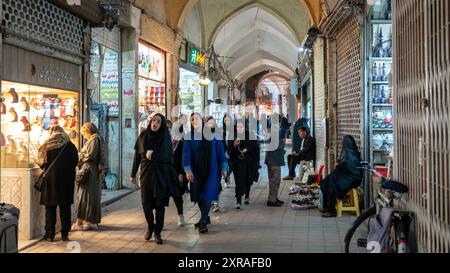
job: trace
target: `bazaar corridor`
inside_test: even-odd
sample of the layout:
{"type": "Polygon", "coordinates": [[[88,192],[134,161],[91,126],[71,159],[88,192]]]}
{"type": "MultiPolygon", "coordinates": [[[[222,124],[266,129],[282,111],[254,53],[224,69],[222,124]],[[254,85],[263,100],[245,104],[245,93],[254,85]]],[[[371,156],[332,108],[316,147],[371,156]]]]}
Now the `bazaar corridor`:
{"type": "Polygon", "coordinates": [[[450,0],[0,0],[0,253],[216,253],[283,253],[334,253],[450,253],[450,0]]]}
{"type": "MultiPolygon", "coordinates": [[[[177,227],[177,214],[173,201],[166,213],[166,223],[162,236],[165,241],[164,245],[159,246],[153,241],[147,242],[143,240],[146,229],[146,224],[141,204],[140,193],[136,192],[129,196],[103,209],[104,216],[99,231],[74,232],[70,234],[72,242],[63,242],[57,237],[54,243],[42,241],[35,245],[22,251],[21,253],[70,253],[79,249],[81,253],[344,253],[344,235],[356,217],[345,213],[343,218],[322,218],[318,210],[295,211],[291,209],[289,202],[294,198],[288,194],[294,181],[284,181],[280,187],[280,198],[287,204],[279,208],[270,208],[266,206],[268,190],[267,168],[263,166],[260,182],[252,187],[251,198],[251,205],[243,207],[242,211],[235,211],[234,185],[227,189],[221,194],[221,203],[223,210],[218,213],[211,213],[212,223],[208,234],[201,237],[193,225],[199,220],[199,212],[197,206],[189,202],[189,198],[185,194],[185,214],[187,226],[177,227]]],[[[281,175],[287,175],[288,171],[285,166],[281,175]]]]}

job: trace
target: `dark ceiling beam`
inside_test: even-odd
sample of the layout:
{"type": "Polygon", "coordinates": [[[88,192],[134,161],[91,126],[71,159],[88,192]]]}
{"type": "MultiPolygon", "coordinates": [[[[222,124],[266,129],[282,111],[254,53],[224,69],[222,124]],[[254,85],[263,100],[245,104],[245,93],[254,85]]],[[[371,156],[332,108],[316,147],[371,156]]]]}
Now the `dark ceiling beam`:
{"type": "Polygon", "coordinates": [[[104,12],[102,8],[98,4],[96,0],[80,0],[82,5],[69,5],[67,0],[51,0],[49,1],[60,7],[85,20],[89,22],[98,24],[102,22],[104,18],[104,12]]]}

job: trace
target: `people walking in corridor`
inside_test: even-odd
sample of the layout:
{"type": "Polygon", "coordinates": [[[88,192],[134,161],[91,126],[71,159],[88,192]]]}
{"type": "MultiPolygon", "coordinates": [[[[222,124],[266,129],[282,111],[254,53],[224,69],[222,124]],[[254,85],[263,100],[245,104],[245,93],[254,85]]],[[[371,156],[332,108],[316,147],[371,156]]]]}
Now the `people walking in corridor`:
{"type": "Polygon", "coordinates": [[[167,126],[166,119],[160,114],[156,114],[152,119],[147,130],[140,134],[135,145],[135,154],[131,176],[131,183],[136,184],[137,171],[140,167],[141,196],[143,209],[148,226],[145,236],[145,240],[148,241],[155,235],[155,240],[158,245],[163,243],[161,235],[164,225],[165,211],[165,207],[169,206],[169,202],[170,196],[177,196],[177,179],[174,164],[174,157],[171,139],[167,126]],[[154,216],[153,209],[156,212],[154,216]]]}
{"type": "MultiPolygon", "coordinates": [[[[316,157],[315,141],[313,137],[308,133],[308,129],[305,127],[301,127],[297,133],[302,140],[299,150],[295,150],[292,154],[288,156],[289,175],[282,180],[291,180],[295,179],[296,175],[295,168],[296,170],[297,165],[301,164],[303,161],[307,162],[314,161],[316,157]]],[[[304,166],[299,166],[302,168],[304,166]]]]}
{"type": "Polygon", "coordinates": [[[219,199],[219,194],[221,174],[226,178],[227,172],[227,162],[222,142],[211,136],[205,135],[203,132],[204,123],[200,114],[195,113],[191,115],[191,128],[190,137],[185,139],[183,157],[183,164],[190,186],[191,201],[198,203],[201,213],[201,219],[195,226],[199,228],[199,233],[208,233],[207,225],[211,223],[209,215],[211,202],[219,199]]]}
{"type": "Polygon", "coordinates": [[[39,148],[38,163],[41,168],[46,174],[45,184],[41,193],[40,204],[45,206],[45,234],[44,239],[51,242],[54,240],[55,234],[56,216],[57,206],[60,210],[61,229],[62,241],[69,241],[69,234],[71,227],[71,206],[74,201],[75,171],[78,161],[78,151],[74,144],[70,141],[69,136],[65,133],[64,129],[59,126],[52,126],[49,131],[49,137],[39,148]]]}
{"type": "Polygon", "coordinates": [[[242,198],[245,194],[245,203],[247,206],[250,202],[250,192],[253,182],[257,181],[259,176],[259,156],[260,150],[256,139],[256,135],[252,135],[249,131],[245,129],[245,121],[240,119],[237,123],[236,136],[232,142],[230,154],[230,158],[232,163],[236,186],[235,190],[236,194],[236,210],[240,210],[242,205],[242,198]]]}
{"type": "Polygon", "coordinates": [[[361,155],[354,139],[352,136],[345,136],[343,140],[341,154],[337,165],[334,171],[322,181],[320,185],[323,195],[323,199],[324,209],[322,217],[327,218],[337,217],[336,206],[336,202],[337,198],[341,199],[345,198],[348,193],[351,189],[359,187],[362,181],[363,173],[361,169],[361,155]]]}
{"type": "MultiPolygon", "coordinates": [[[[276,149],[268,149],[266,153],[265,163],[268,167],[269,187],[269,194],[268,199],[267,206],[272,207],[280,207],[285,203],[278,198],[279,193],[279,189],[281,181],[281,167],[285,165],[284,157],[285,153],[286,129],[280,128],[279,123],[272,122],[270,129],[273,135],[278,132],[278,136],[279,140],[276,149]]],[[[281,120],[277,114],[272,115],[272,121],[276,119],[281,120]]],[[[273,140],[269,138],[268,141],[269,143],[273,140]]]]}
{"type": "Polygon", "coordinates": [[[178,132],[173,131],[172,138],[172,146],[174,151],[174,155],[175,169],[177,176],[178,180],[178,184],[179,194],[173,197],[174,202],[177,209],[178,217],[178,225],[182,226],[186,225],[184,214],[183,203],[183,197],[184,193],[188,191],[188,183],[182,162],[183,155],[184,141],[184,128],[182,124],[176,124],[174,129],[178,129],[178,132]]]}
{"type": "Polygon", "coordinates": [[[235,127],[235,125],[231,116],[227,114],[223,117],[222,137],[225,153],[225,154],[227,158],[228,168],[228,172],[226,177],[225,180],[224,178],[226,187],[229,187],[231,182],[230,179],[232,172],[232,163],[230,157],[230,153],[232,145],[232,141],[234,137],[235,127]]]}
{"type": "Polygon", "coordinates": [[[98,229],[98,226],[101,222],[101,203],[102,181],[104,180],[105,172],[104,163],[105,165],[105,146],[104,141],[100,135],[99,135],[97,127],[92,123],[85,123],[81,130],[82,136],[88,140],[80,152],[79,157],[79,168],[86,169],[88,174],[85,180],[77,185],[78,190],[76,207],[77,209],[77,222],[73,225],[72,230],[76,231],[79,230],[98,229]]]}

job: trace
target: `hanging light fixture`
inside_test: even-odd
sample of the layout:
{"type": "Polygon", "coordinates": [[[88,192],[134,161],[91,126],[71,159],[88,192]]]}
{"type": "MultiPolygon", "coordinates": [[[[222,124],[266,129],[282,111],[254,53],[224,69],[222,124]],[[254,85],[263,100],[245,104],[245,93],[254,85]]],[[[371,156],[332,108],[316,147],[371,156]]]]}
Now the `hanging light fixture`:
{"type": "Polygon", "coordinates": [[[200,85],[205,86],[209,85],[211,82],[211,81],[208,77],[206,73],[207,72],[202,72],[199,76],[200,81],[200,85]]]}

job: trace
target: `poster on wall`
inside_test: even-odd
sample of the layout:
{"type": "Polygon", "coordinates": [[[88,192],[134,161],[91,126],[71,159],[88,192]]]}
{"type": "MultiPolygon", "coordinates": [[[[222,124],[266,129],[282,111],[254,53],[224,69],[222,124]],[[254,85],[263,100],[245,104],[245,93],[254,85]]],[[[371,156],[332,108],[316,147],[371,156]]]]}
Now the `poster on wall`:
{"type": "Polygon", "coordinates": [[[107,50],[105,53],[101,76],[100,93],[101,101],[108,105],[108,117],[119,117],[119,104],[118,100],[119,96],[119,71],[118,73],[119,54],[116,52],[107,50]]]}
{"type": "Polygon", "coordinates": [[[144,43],[139,43],[139,76],[147,78],[156,81],[161,82],[165,82],[165,55],[163,51],[153,47],[142,44],[144,43]]]}

